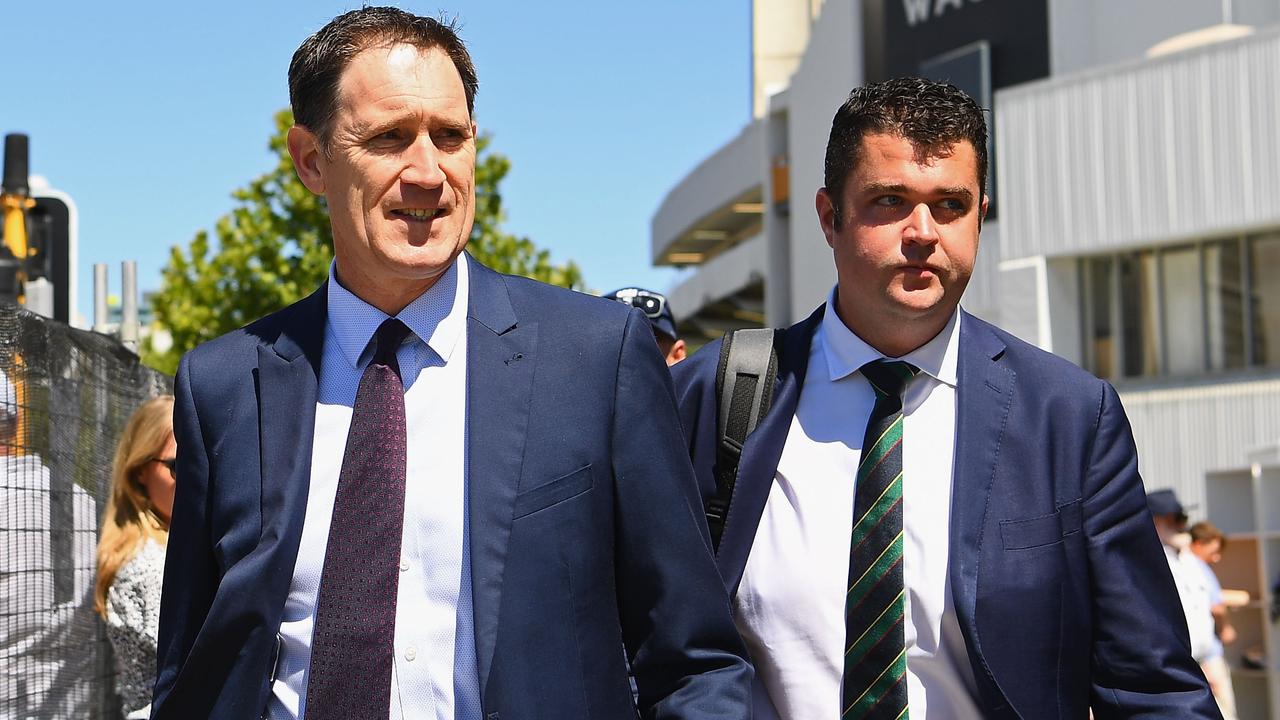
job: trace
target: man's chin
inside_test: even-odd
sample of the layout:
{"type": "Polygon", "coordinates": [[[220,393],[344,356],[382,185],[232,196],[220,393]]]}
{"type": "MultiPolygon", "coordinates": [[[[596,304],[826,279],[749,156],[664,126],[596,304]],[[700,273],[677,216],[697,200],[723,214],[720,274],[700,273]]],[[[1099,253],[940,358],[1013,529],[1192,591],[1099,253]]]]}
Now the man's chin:
{"type": "Polygon", "coordinates": [[[936,315],[943,307],[945,296],[935,289],[916,291],[905,291],[900,289],[889,297],[891,303],[903,319],[918,319],[936,315]]]}

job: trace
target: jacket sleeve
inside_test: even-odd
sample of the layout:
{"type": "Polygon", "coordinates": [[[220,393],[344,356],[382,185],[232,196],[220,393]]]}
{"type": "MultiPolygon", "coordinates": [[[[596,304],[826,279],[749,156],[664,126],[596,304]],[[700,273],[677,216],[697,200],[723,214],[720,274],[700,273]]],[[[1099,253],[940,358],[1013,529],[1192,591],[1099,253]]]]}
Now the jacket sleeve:
{"type": "Polygon", "coordinates": [[[177,445],[177,482],[166,557],[157,642],[158,671],[153,700],[153,718],[172,717],[165,709],[182,703],[171,695],[210,608],[217,585],[217,569],[210,541],[208,498],[210,483],[210,463],[193,396],[191,375],[192,355],[187,353],[181,361],[175,381],[174,432],[177,445]]]}
{"type": "Polygon", "coordinates": [[[615,508],[617,589],[624,639],[638,685],[641,716],[655,719],[742,720],[750,717],[749,699],[752,670],[730,614],[729,602],[711,557],[709,537],[700,516],[701,505],[679,422],[669,373],[657,350],[647,323],[637,310],[627,320],[617,374],[611,434],[616,504],[615,508]]]}
{"type": "Polygon", "coordinates": [[[701,349],[691,357],[671,368],[675,389],[678,410],[687,450],[693,465],[701,502],[699,513],[703,512],[706,502],[716,495],[714,471],[718,438],[715,380],[721,345],[721,341],[717,340],[701,349]]]}
{"type": "Polygon", "coordinates": [[[1093,616],[1092,706],[1097,720],[1120,718],[1209,718],[1222,719],[1198,664],[1191,657],[1187,627],[1175,585],[1148,512],[1131,429],[1115,390],[1105,382],[1084,490],[1084,510],[1093,616]]]}

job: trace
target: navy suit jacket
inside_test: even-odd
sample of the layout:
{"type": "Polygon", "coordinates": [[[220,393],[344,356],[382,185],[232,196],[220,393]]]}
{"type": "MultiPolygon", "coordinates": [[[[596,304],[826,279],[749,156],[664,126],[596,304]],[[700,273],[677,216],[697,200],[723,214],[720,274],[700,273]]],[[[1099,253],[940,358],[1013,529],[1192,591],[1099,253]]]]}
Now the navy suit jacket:
{"type": "MultiPolygon", "coordinates": [[[[985,718],[1085,719],[1091,703],[1097,718],[1217,718],[1221,717],[1191,652],[1181,605],[1147,508],[1130,428],[1115,390],[1107,383],[966,313],[959,342],[956,429],[948,571],[957,615],[977,684],[985,718]]],[[[735,497],[727,517],[717,562],[727,589],[734,595],[740,582],[804,382],[811,341],[825,311],[820,307],[810,318],[775,335],[779,364],[773,407],[745,443],[735,497]]],[[[682,418],[703,497],[713,495],[716,428],[715,381],[719,342],[673,368],[682,418]]]]}
{"type": "MultiPolygon", "coordinates": [[[[623,652],[624,643],[637,679],[641,712],[645,718],[748,718],[750,670],[710,553],[695,483],[679,426],[670,379],[644,315],[623,305],[496,273],[468,258],[471,278],[467,325],[467,420],[471,565],[479,678],[485,720],[636,718],[623,652]]],[[[166,564],[158,646],[159,668],[152,718],[258,718],[268,701],[276,636],[297,556],[308,493],[318,378],[326,314],[325,290],[186,354],[177,374],[175,417],[179,476],[166,564]]]]}

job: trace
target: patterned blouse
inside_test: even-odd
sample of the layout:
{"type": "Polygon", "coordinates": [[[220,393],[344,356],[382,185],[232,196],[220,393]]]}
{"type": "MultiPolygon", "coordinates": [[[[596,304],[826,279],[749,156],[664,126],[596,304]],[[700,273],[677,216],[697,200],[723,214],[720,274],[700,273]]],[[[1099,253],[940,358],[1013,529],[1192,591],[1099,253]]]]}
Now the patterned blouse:
{"type": "Polygon", "coordinates": [[[120,568],[107,594],[107,633],[113,648],[117,671],[116,689],[122,699],[124,714],[132,716],[140,710],[147,710],[137,716],[147,717],[155,679],[158,625],[165,554],[165,547],[152,539],[147,539],[136,555],[120,568]]]}

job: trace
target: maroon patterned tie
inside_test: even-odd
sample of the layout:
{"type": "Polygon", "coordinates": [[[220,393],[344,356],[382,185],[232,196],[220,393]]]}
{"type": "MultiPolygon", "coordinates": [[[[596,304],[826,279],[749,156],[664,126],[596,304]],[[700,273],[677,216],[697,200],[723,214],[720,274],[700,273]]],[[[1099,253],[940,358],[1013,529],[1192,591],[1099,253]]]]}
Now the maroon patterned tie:
{"type": "Polygon", "coordinates": [[[395,353],[410,330],[395,318],[384,321],[375,333],[376,350],[359,383],[337,488],[319,592],[313,636],[305,710],[306,720],[340,720],[388,717],[406,474],[406,430],[404,392],[395,353]]]}

